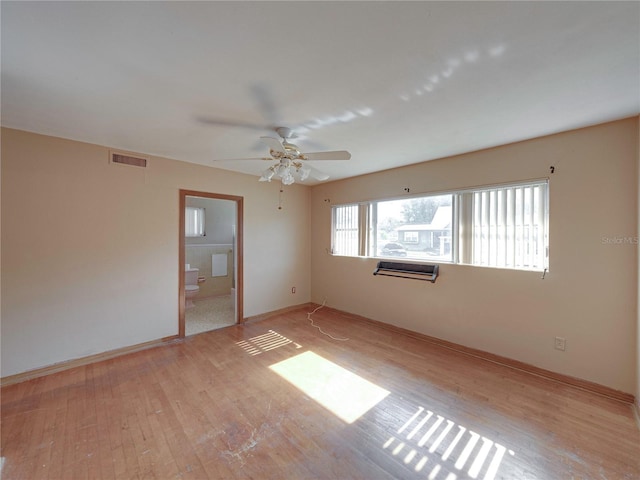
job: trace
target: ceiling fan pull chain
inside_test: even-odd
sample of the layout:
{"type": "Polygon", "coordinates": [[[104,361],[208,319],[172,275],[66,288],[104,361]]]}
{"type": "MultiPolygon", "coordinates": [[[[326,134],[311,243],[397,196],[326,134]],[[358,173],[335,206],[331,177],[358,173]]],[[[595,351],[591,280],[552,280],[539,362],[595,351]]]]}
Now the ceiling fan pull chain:
{"type": "Polygon", "coordinates": [[[282,210],[282,200],[283,188],[280,188],[279,191],[278,209],[278,210],[282,210]]]}

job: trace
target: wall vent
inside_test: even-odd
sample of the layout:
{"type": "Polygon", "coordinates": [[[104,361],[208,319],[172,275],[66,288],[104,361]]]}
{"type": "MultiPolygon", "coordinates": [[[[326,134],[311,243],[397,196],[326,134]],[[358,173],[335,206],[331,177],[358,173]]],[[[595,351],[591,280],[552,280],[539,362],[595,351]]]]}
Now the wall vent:
{"type": "Polygon", "coordinates": [[[110,151],[110,162],[112,163],[128,165],[133,166],[147,168],[148,158],[140,156],[134,156],[134,154],[127,153],[123,152],[118,152],[110,151]]]}

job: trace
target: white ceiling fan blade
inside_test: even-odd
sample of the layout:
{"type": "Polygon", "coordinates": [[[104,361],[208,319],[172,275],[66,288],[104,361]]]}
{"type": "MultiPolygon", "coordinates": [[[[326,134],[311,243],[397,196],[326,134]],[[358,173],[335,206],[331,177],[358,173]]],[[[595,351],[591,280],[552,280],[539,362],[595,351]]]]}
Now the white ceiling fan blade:
{"type": "Polygon", "coordinates": [[[280,141],[272,137],[263,136],[259,138],[272,150],[278,152],[285,153],[284,147],[282,145],[280,141]]]}
{"type": "Polygon", "coordinates": [[[230,119],[219,118],[215,117],[203,116],[199,116],[194,118],[200,123],[208,125],[220,126],[245,128],[253,130],[261,130],[270,129],[269,125],[260,124],[248,122],[238,121],[230,119]]]}
{"type": "Polygon", "coordinates": [[[303,154],[305,159],[310,160],[348,160],[351,158],[351,154],[347,151],[343,150],[341,151],[335,151],[319,152],[307,153],[303,154]]]}
{"type": "Polygon", "coordinates": [[[310,169],[310,171],[309,176],[310,176],[319,181],[324,181],[330,178],[330,176],[329,175],[314,168],[307,164],[306,167],[310,169]]]}
{"type": "Polygon", "coordinates": [[[247,161],[251,160],[252,161],[259,160],[274,161],[274,158],[268,157],[256,157],[252,158],[241,158],[221,159],[216,159],[212,160],[215,162],[226,161],[247,161]]]}

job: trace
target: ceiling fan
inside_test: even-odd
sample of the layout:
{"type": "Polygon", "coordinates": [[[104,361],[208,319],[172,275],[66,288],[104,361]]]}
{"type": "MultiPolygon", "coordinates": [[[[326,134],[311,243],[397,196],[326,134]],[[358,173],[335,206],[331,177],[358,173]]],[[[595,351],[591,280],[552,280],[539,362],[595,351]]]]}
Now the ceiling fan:
{"type": "Polygon", "coordinates": [[[288,141],[297,137],[291,128],[284,127],[276,127],[275,131],[282,139],[266,136],[259,137],[269,148],[270,157],[249,158],[244,160],[257,160],[276,161],[270,167],[263,171],[259,180],[270,182],[273,177],[280,178],[284,185],[293,184],[296,180],[303,181],[310,177],[320,181],[328,180],[329,175],[320,171],[304,162],[308,160],[350,160],[351,154],[346,150],[305,153],[301,153],[299,147],[288,141]]]}

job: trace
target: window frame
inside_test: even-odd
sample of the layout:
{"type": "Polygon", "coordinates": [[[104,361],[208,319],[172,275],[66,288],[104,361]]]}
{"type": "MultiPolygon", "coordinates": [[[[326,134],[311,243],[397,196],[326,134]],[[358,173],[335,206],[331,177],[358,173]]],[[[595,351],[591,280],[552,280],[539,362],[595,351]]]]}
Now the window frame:
{"type": "Polygon", "coordinates": [[[403,234],[403,238],[402,242],[404,243],[417,244],[419,243],[419,236],[420,238],[419,231],[415,230],[413,231],[404,231],[403,234]]]}
{"type": "Polygon", "coordinates": [[[472,187],[455,190],[432,192],[408,196],[376,199],[364,202],[354,202],[346,204],[337,204],[332,206],[332,215],[331,254],[342,256],[380,258],[389,258],[378,254],[377,223],[377,204],[390,201],[405,200],[451,195],[452,199],[451,248],[451,260],[433,259],[419,259],[407,257],[407,260],[420,263],[445,263],[523,271],[548,271],[550,243],[549,236],[549,201],[550,189],[548,177],[530,180],[472,187]],[[540,265],[529,266],[513,265],[489,265],[480,263],[474,256],[474,205],[473,200],[474,194],[485,192],[493,192],[527,188],[529,187],[542,187],[537,200],[541,223],[537,224],[542,226],[540,265]],[[358,255],[341,254],[335,252],[335,211],[343,206],[359,206],[358,232],[358,255]]]}

